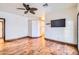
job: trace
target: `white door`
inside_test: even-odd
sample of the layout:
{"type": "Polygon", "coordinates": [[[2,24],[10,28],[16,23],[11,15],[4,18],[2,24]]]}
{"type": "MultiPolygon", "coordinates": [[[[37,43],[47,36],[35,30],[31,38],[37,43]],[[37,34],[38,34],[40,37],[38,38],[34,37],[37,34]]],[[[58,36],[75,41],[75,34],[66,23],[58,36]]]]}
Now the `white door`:
{"type": "Polygon", "coordinates": [[[40,29],[39,20],[32,20],[32,37],[39,37],[40,35],[40,29]]]}

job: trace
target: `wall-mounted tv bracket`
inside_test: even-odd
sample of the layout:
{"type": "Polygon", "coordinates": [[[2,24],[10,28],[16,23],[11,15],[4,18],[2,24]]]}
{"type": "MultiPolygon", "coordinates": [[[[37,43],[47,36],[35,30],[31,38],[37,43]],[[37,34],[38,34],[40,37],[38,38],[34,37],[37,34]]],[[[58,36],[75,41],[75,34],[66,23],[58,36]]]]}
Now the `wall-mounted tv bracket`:
{"type": "Polygon", "coordinates": [[[50,25],[52,23],[46,23],[46,25],[50,25]]]}

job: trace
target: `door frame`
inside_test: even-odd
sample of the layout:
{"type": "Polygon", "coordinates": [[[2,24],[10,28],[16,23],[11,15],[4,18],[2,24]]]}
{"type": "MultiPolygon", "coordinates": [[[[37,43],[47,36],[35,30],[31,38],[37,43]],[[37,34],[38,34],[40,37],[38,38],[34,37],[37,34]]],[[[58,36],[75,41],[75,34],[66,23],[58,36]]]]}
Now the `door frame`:
{"type": "Polygon", "coordinates": [[[78,44],[79,42],[78,43],[79,39],[79,35],[78,37],[79,33],[78,34],[79,30],[79,28],[78,30],[79,26],[78,28],[79,24],[78,26],[79,20],[78,21],[79,17],[79,11],[77,14],[77,49],[79,50],[78,44]]]}
{"type": "Polygon", "coordinates": [[[5,42],[5,18],[0,18],[0,20],[3,20],[1,21],[0,22],[2,22],[2,37],[4,40],[5,42]]]}

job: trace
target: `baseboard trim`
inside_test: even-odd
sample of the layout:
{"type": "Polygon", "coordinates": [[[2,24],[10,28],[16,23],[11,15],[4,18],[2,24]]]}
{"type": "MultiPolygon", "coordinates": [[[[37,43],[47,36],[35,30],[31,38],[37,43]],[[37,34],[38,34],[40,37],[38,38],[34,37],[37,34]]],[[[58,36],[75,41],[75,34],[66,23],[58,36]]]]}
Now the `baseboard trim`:
{"type": "Polygon", "coordinates": [[[62,44],[64,44],[76,47],[77,49],[77,44],[75,44],[64,42],[59,41],[50,39],[49,38],[45,38],[46,40],[56,42],[62,44]]]}
{"type": "Polygon", "coordinates": [[[36,37],[28,36],[26,37],[30,38],[35,39],[42,37],[40,36],[36,37]]]}
{"type": "MultiPolygon", "coordinates": [[[[5,40],[5,41],[9,42],[17,40],[26,38],[35,39],[40,38],[42,36],[37,37],[27,36],[23,36],[25,37],[15,38],[17,39],[5,40]]],[[[64,42],[59,41],[50,39],[51,38],[45,38],[46,40],[56,42],[62,44],[71,45],[75,47],[77,47],[77,44],[75,44],[64,42]]]]}
{"type": "Polygon", "coordinates": [[[14,38],[16,39],[11,39],[5,40],[5,42],[9,42],[21,39],[28,38],[28,36],[23,36],[25,37],[14,38]]]}
{"type": "Polygon", "coordinates": [[[26,38],[35,39],[40,38],[42,36],[37,37],[25,36],[23,37],[21,37],[13,39],[5,40],[5,42],[9,42],[22,39],[26,38]]]}

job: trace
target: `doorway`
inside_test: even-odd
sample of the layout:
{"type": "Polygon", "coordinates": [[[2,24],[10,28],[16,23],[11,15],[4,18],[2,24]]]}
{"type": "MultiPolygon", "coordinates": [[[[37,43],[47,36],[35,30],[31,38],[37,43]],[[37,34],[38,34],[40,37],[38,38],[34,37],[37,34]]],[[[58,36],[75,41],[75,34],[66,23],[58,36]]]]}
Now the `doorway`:
{"type": "Polygon", "coordinates": [[[0,18],[0,42],[5,41],[5,19],[4,18],[0,18]]]}

